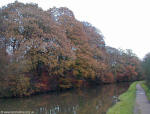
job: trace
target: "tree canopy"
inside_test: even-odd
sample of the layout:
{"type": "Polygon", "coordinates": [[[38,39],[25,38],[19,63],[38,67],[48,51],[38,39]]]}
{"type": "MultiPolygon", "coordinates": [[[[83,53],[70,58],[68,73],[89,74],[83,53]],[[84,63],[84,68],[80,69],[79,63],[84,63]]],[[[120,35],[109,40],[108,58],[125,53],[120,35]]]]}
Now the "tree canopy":
{"type": "Polygon", "coordinates": [[[60,89],[76,88],[90,85],[92,84],[109,83],[125,81],[131,81],[135,80],[140,79],[140,69],[140,61],[136,55],[130,50],[125,51],[113,48],[105,45],[104,37],[101,32],[101,31],[87,22],[82,22],[76,19],[72,11],[67,8],[63,7],[59,8],[54,7],[46,11],[44,11],[35,4],[25,4],[18,2],[8,4],[8,5],[0,9],[0,77],[0,96],[27,96],[35,93],[60,89]],[[1,70],[2,67],[5,70],[1,70]]]}

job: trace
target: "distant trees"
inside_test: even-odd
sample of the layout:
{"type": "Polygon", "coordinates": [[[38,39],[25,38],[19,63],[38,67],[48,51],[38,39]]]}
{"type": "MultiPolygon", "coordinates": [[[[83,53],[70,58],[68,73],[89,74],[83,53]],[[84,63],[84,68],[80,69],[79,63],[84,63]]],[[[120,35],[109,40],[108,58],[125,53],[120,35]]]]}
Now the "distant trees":
{"type": "Polygon", "coordinates": [[[67,8],[52,8],[47,11],[43,11],[37,4],[25,4],[16,2],[3,7],[0,10],[0,82],[0,96],[26,96],[38,92],[42,92],[60,89],[76,88],[92,84],[109,83],[125,81],[131,81],[135,80],[140,79],[140,60],[133,54],[131,50],[122,51],[114,48],[105,46],[104,38],[101,32],[97,29],[87,22],[81,22],[75,19],[73,12],[67,8]]]}
{"type": "Polygon", "coordinates": [[[106,47],[106,51],[108,54],[107,58],[106,56],[106,61],[108,65],[108,68],[109,72],[112,72],[114,76],[115,81],[119,82],[122,81],[130,81],[134,80],[141,79],[143,78],[141,72],[142,74],[141,62],[131,50],[118,50],[110,47],[106,47]]]}
{"type": "Polygon", "coordinates": [[[142,64],[145,76],[148,87],[150,88],[150,53],[149,53],[147,54],[146,54],[143,60],[143,63],[142,64]]]}

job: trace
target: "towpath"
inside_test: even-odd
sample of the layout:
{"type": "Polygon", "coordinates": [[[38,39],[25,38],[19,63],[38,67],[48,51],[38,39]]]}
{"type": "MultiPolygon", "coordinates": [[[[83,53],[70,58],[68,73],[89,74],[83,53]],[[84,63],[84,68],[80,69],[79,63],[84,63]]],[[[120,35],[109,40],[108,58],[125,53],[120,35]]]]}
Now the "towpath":
{"type": "Polygon", "coordinates": [[[142,88],[140,84],[137,84],[136,87],[136,101],[134,109],[134,114],[150,114],[150,103],[147,98],[145,94],[145,92],[143,88],[142,88]]]}

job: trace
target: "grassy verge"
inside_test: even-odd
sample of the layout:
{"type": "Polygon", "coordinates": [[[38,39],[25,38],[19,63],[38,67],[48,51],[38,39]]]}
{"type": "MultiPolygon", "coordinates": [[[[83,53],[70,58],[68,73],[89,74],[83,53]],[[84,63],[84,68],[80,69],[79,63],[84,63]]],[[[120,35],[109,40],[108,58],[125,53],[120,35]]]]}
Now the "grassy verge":
{"type": "Polygon", "coordinates": [[[136,92],[136,84],[139,82],[136,82],[132,83],[127,91],[128,92],[126,92],[119,96],[120,101],[115,105],[108,110],[107,114],[133,114],[134,104],[135,104],[136,92]]]}
{"type": "Polygon", "coordinates": [[[141,82],[143,83],[140,83],[142,87],[145,91],[148,99],[150,102],[150,90],[147,86],[145,82],[141,82]]]}

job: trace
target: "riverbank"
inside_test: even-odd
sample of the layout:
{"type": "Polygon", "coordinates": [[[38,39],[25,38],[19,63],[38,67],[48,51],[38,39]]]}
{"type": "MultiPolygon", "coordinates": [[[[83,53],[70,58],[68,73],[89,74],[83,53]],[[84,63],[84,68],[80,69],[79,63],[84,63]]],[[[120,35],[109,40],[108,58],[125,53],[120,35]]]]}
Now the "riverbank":
{"type": "Polygon", "coordinates": [[[119,96],[119,98],[120,102],[119,102],[108,110],[107,114],[133,114],[133,110],[135,102],[136,94],[136,84],[139,82],[135,82],[133,83],[132,83],[127,91],[128,92],[126,92],[119,96]]]}

